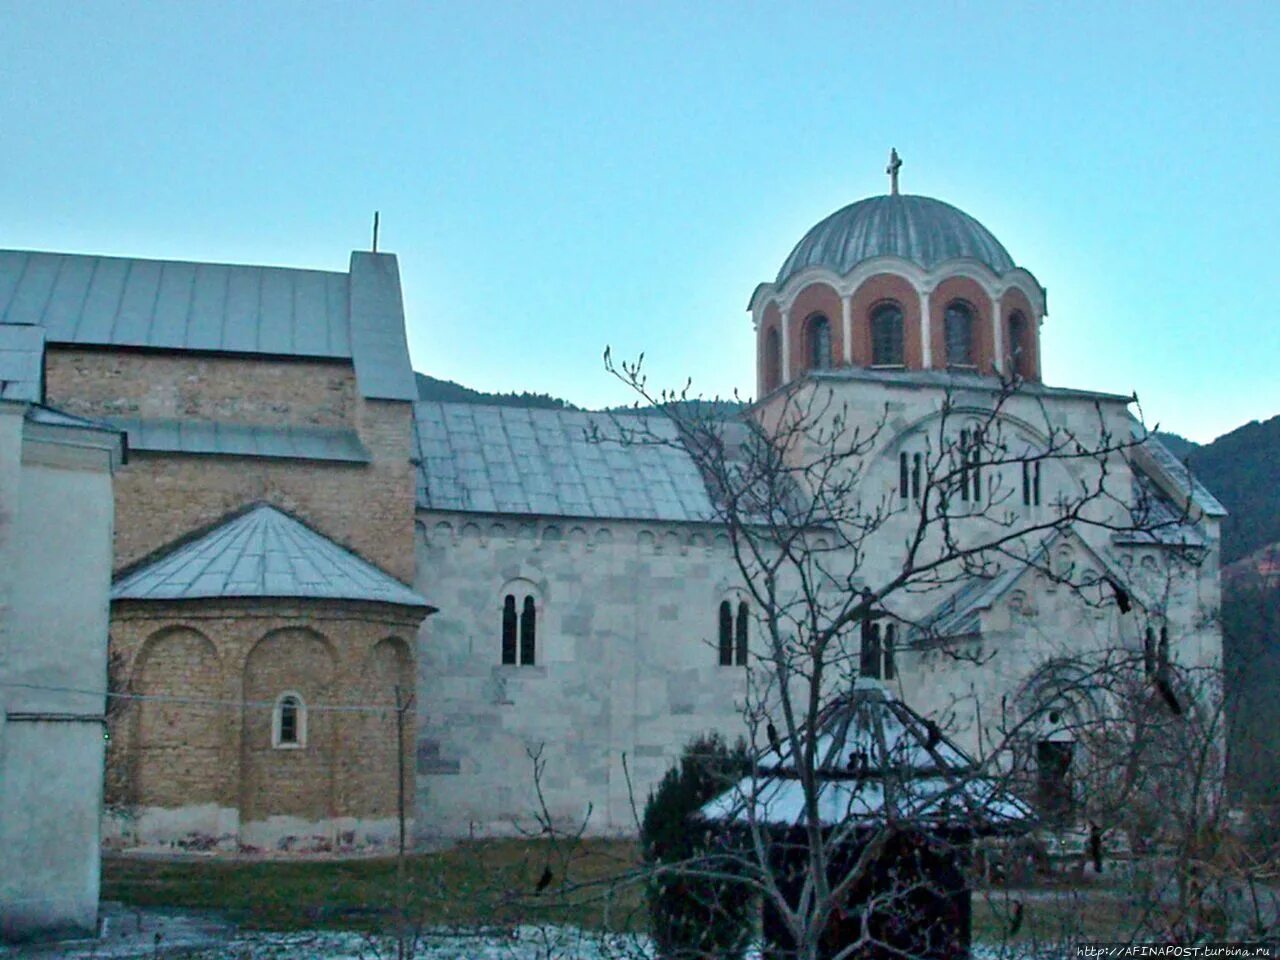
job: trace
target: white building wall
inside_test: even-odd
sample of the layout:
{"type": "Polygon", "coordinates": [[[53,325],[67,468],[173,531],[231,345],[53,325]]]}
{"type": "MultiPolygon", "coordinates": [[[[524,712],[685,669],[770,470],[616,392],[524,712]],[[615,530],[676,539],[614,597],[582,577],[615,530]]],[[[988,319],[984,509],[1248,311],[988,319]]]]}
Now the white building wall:
{"type": "Polygon", "coordinates": [[[67,690],[103,691],[106,683],[108,596],[111,566],[112,522],[111,460],[115,441],[107,433],[27,427],[23,442],[19,412],[0,417],[0,566],[7,580],[0,662],[0,844],[7,869],[0,871],[0,931],[6,939],[21,939],[95,930],[99,881],[99,820],[102,794],[104,698],[67,690]]]}
{"type": "Polygon", "coordinates": [[[734,586],[727,544],[710,529],[684,525],[548,520],[419,513],[418,587],[440,611],[426,620],[420,635],[418,692],[417,821],[421,836],[513,832],[534,827],[538,811],[533,756],[542,762],[541,786],[548,811],[560,827],[585,822],[591,833],[632,833],[648,792],[692,737],[715,728],[732,737],[745,730],[740,709],[746,690],[745,669],[718,665],[718,605],[734,586]],[[501,603],[509,586],[521,601],[529,589],[538,599],[537,665],[501,665],[501,603]]]}

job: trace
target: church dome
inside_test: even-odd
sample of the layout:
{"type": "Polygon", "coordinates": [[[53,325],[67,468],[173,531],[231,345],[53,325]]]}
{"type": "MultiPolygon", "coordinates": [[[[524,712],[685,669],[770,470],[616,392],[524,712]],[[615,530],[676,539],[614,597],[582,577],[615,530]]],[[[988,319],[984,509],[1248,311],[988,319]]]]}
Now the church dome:
{"type": "Polygon", "coordinates": [[[840,275],[847,275],[858,263],[879,256],[894,256],[907,259],[928,270],[951,259],[964,258],[979,260],[999,276],[1014,268],[1014,262],[1001,243],[979,221],[947,203],[929,197],[893,194],[867,198],[838,210],[810,229],[789,255],[778,274],[776,286],[781,288],[789,278],[810,267],[825,267],[840,275]]]}

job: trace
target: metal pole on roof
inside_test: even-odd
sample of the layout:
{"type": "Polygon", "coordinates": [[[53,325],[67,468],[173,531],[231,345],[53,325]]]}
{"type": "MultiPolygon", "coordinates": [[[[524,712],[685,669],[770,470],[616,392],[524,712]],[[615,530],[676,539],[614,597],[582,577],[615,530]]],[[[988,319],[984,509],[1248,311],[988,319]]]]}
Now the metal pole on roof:
{"type": "Polygon", "coordinates": [[[375,210],[373,224],[372,252],[376,253],[378,249],[379,222],[380,218],[379,211],[375,210]]]}

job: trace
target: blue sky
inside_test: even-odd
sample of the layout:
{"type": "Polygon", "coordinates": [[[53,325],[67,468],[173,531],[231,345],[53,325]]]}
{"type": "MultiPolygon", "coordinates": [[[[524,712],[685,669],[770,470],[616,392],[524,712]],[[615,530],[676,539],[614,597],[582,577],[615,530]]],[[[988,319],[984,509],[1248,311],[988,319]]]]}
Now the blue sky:
{"type": "Polygon", "coordinates": [[[1139,393],[1147,419],[1201,441],[1280,410],[1280,4],[1112,4],[238,3],[0,2],[0,246],[344,269],[351,249],[367,247],[373,209],[382,210],[382,248],[399,253],[415,368],[484,390],[542,390],[590,407],[631,399],[601,368],[604,346],[628,356],[645,350],[652,381],[720,394],[754,389],[753,340],[745,303],[811,225],[843,204],[886,189],[885,158],[892,145],[904,156],[903,191],[941,197],[979,218],[1050,291],[1043,338],[1044,377],[1054,384],[1139,393]]]}

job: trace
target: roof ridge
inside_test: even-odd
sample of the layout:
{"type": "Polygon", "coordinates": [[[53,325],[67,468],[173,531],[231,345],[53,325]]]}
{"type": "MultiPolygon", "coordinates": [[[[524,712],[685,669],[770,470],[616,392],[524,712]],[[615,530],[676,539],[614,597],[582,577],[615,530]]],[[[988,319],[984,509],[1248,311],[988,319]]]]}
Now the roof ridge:
{"type": "Polygon", "coordinates": [[[46,256],[70,259],[125,261],[161,264],[174,264],[188,266],[208,266],[238,269],[281,271],[312,273],[348,277],[349,270],[333,270],[311,267],[304,267],[270,264],[259,264],[232,262],[215,260],[199,260],[115,254],[87,253],[82,252],[8,248],[0,248],[0,256],[8,254],[24,256],[46,256]]]}

